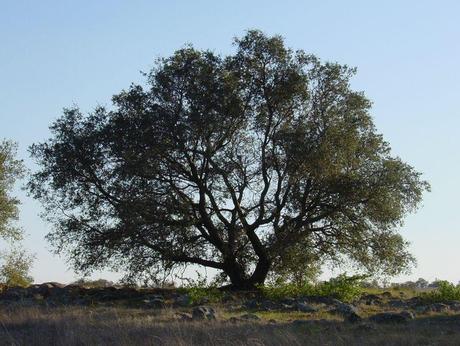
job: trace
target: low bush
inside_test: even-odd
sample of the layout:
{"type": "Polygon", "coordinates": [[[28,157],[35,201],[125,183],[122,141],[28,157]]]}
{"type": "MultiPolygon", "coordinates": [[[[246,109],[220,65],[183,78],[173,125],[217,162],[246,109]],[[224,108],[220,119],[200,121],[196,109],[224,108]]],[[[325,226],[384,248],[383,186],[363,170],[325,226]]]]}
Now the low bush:
{"type": "Polygon", "coordinates": [[[420,296],[427,301],[432,302],[441,302],[455,300],[460,300],[460,285],[455,286],[455,285],[447,281],[438,281],[438,287],[428,292],[423,292],[420,296]]]}
{"type": "Polygon", "coordinates": [[[179,291],[185,293],[189,295],[192,304],[212,303],[216,303],[221,301],[223,297],[223,293],[215,286],[207,283],[206,278],[199,275],[196,280],[189,280],[186,286],[182,287],[179,291]]]}
{"type": "Polygon", "coordinates": [[[362,282],[366,277],[361,275],[347,276],[345,273],[335,278],[332,278],[328,281],[316,284],[309,284],[297,285],[293,283],[277,283],[261,286],[260,288],[265,298],[277,300],[289,297],[311,296],[312,295],[332,297],[347,302],[351,301],[359,297],[363,293],[362,282]]]}

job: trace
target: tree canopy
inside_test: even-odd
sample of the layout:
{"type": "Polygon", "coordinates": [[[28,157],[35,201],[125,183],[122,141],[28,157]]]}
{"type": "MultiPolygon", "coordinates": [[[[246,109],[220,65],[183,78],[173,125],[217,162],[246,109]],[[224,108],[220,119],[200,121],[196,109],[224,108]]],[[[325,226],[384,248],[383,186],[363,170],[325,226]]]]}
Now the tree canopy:
{"type": "Polygon", "coordinates": [[[396,274],[408,267],[414,258],[407,252],[407,244],[397,232],[406,214],[416,209],[428,185],[412,167],[391,154],[389,145],[376,130],[370,114],[371,103],[362,92],[351,90],[350,79],[356,70],[337,63],[322,62],[315,56],[287,48],[280,36],[267,36],[259,31],[250,31],[243,37],[235,40],[236,53],[227,56],[186,47],[163,59],[146,75],[147,86],[134,85],[114,96],[112,108],[98,107],[86,116],[76,107],[70,108],[51,126],[52,138],[30,148],[40,168],[29,182],[29,191],[45,205],[48,217],[55,226],[49,237],[57,250],[67,252],[79,271],[105,267],[119,268],[135,275],[154,269],[168,270],[177,265],[199,264],[221,270],[237,289],[263,283],[269,273],[296,256],[297,266],[319,260],[350,260],[369,271],[396,274]]]}
{"type": "Polygon", "coordinates": [[[19,241],[23,238],[23,231],[16,226],[15,222],[18,218],[18,210],[19,200],[11,195],[11,191],[17,179],[23,177],[24,169],[22,161],[16,159],[16,144],[10,141],[2,141],[0,144],[0,238],[7,241],[13,247],[8,251],[1,250],[0,255],[2,261],[0,268],[0,283],[10,286],[26,286],[32,282],[29,272],[32,262],[32,256],[28,255],[19,245],[19,241]]]}
{"type": "Polygon", "coordinates": [[[16,148],[15,143],[8,141],[2,141],[0,144],[0,237],[10,239],[19,239],[21,234],[18,228],[14,227],[14,222],[18,217],[18,208],[19,200],[12,196],[11,195],[11,190],[13,187],[15,181],[22,176],[23,172],[22,162],[15,158],[16,148]]]}

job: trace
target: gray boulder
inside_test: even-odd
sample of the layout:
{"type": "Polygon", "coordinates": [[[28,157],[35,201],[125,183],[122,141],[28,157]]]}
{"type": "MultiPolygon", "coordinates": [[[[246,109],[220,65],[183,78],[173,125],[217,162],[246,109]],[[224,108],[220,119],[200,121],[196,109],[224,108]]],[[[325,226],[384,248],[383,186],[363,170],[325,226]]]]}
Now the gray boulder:
{"type": "Polygon", "coordinates": [[[405,323],[414,318],[414,315],[410,312],[406,311],[400,312],[402,313],[391,312],[379,313],[374,315],[369,318],[370,321],[377,323],[383,323],[394,324],[405,323]]]}
{"type": "Polygon", "coordinates": [[[280,309],[282,306],[282,304],[277,303],[270,300],[265,300],[267,301],[262,301],[260,305],[261,310],[267,311],[271,311],[280,309]]]}
{"type": "Polygon", "coordinates": [[[450,311],[450,306],[446,304],[442,303],[434,303],[428,306],[428,310],[434,312],[446,312],[450,311]]]}
{"type": "Polygon", "coordinates": [[[192,309],[192,318],[195,320],[216,320],[215,311],[212,307],[207,306],[199,306],[192,309]]]}
{"type": "Polygon", "coordinates": [[[31,297],[31,293],[25,288],[21,287],[10,287],[12,288],[8,288],[1,296],[1,299],[11,301],[22,300],[27,297],[31,297]]]}
{"type": "Polygon", "coordinates": [[[176,307],[186,307],[190,305],[192,301],[191,297],[187,294],[182,294],[184,295],[179,295],[173,298],[173,305],[176,307]]]}
{"type": "Polygon", "coordinates": [[[303,302],[298,302],[294,305],[296,310],[307,313],[313,313],[318,311],[318,309],[314,307],[303,302]]]}
{"type": "Polygon", "coordinates": [[[143,302],[144,303],[146,307],[148,307],[156,309],[164,309],[166,306],[163,296],[159,295],[151,295],[146,297],[148,298],[146,299],[144,299],[143,302]]]}
{"type": "Polygon", "coordinates": [[[357,308],[353,305],[344,303],[337,300],[336,303],[335,307],[336,308],[331,311],[337,313],[343,316],[346,321],[354,323],[355,322],[361,321],[362,319],[357,308]]]}
{"type": "Polygon", "coordinates": [[[408,303],[400,299],[393,299],[389,301],[388,300],[388,305],[394,308],[406,308],[408,303]]]}

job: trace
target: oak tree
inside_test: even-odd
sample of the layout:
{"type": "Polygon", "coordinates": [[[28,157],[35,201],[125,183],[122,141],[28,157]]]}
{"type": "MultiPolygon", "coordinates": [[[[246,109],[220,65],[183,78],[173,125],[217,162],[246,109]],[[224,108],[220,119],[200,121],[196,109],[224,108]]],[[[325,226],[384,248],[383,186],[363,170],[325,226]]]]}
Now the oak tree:
{"type": "Polygon", "coordinates": [[[166,270],[176,265],[196,264],[217,269],[225,274],[235,288],[246,288],[263,283],[269,273],[284,262],[287,266],[295,251],[303,260],[351,260],[367,270],[396,274],[408,266],[412,260],[405,242],[397,232],[406,214],[417,208],[428,185],[412,167],[391,154],[389,145],[376,130],[370,114],[371,103],[362,92],[354,91],[349,85],[355,69],[335,63],[324,63],[314,56],[287,48],[280,36],[267,36],[259,31],[249,31],[244,37],[235,40],[236,53],[226,56],[188,46],[159,61],[147,76],[147,86],[134,85],[114,96],[112,108],[98,107],[86,116],[76,106],[67,110],[51,127],[52,137],[30,148],[40,167],[29,183],[30,192],[46,206],[48,216],[55,226],[49,237],[59,251],[66,251],[78,269],[85,270],[110,266],[136,274],[155,268],[166,270]]]}

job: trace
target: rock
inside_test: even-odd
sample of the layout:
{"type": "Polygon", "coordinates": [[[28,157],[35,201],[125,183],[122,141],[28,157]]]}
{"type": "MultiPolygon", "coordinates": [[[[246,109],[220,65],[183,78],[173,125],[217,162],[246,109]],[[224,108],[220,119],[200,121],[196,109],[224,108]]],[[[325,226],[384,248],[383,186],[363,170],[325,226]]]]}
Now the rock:
{"type": "Polygon", "coordinates": [[[405,312],[397,313],[393,312],[379,313],[370,317],[369,320],[376,323],[388,323],[392,324],[405,323],[414,318],[413,314],[409,313],[411,312],[403,311],[405,312]]]}
{"type": "Polygon", "coordinates": [[[307,313],[311,313],[319,311],[318,310],[318,309],[314,307],[303,302],[297,302],[295,305],[296,310],[307,313]]]}
{"type": "Polygon", "coordinates": [[[428,311],[437,312],[447,312],[450,310],[450,306],[446,304],[442,303],[434,303],[430,305],[427,308],[428,311]]]}
{"type": "Polygon", "coordinates": [[[367,294],[369,295],[362,296],[359,300],[359,301],[361,304],[370,305],[380,305],[382,302],[382,298],[377,295],[373,294],[367,294]]]}
{"type": "Polygon", "coordinates": [[[411,306],[423,305],[423,299],[421,297],[417,296],[411,298],[406,300],[406,303],[411,306]]]}
{"type": "Polygon", "coordinates": [[[415,316],[413,312],[405,310],[400,313],[401,315],[407,318],[407,320],[411,320],[415,319],[415,316]]]}
{"type": "Polygon", "coordinates": [[[245,320],[257,321],[262,320],[257,315],[249,313],[250,314],[245,314],[240,316],[240,319],[245,320]]]}
{"type": "Polygon", "coordinates": [[[192,309],[192,316],[194,320],[216,320],[215,311],[212,307],[207,306],[199,306],[192,309]]]}
{"type": "Polygon", "coordinates": [[[191,297],[187,294],[183,294],[183,295],[176,296],[174,299],[173,305],[176,307],[186,307],[190,305],[192,301],[191,297]]]}
{"type": "Polygon", "coordinates": [[[451,310],[455,312],[459,312],[460,310],[460,302],[456,302],[449,304],[450,310],[451,310]]]}
{"type": "Polygon", "coordinates": [[[428,310],[428,306],[424,305],[420,305],[415,307],[415,311],[418,313],[426,313],[428,310]]]}
{"type": "Polygon", "coordinates": [[[394,308],[406,308],[408,304],[404,301],[400,299],[393,299],[388,302],[388,305],[394,308]]]}
{"type": "Polygon", "coordinates": [[[392,293],[388,291],[386,291],[384,292],[379,295],[383,298],[387,298],[386,299],[392,298],[392,293]]]}
{"type": "Polygon", "coordinates": [[[143,295],[143,293],[138,291],[137,289],[130,287],[124,287],[117,289],[116,293],[120,300],[127,299],[132,299],[141,298],[143,295]]]}
{"type": "Polygon", "coordinates": [[[342,315],[346,321],[354,323],[355,322],[361,321],[362,319],[359,315],[358,309],[354,306],[353,305],[344,303],[337,300],[336,307],[333,311],[342,315]]]}
{"type": "Polygon", "coordinates": [[[159,295],[150,295],[152,296],[148,296],[147,295],[148,299],[144,299],[143,302],[147,307],[150,307],[156,309],[164,309],[166,306],[163,296],[159,295]]]}
{"type": "Polygon", "coordinates": [[[344,319],[348,322],[353,323],[360,322],[362,319],[362,317],[356,313],[351,313],[349,314],[344,316],[344,319]]]}
{"type": "Polygon", "coordinates": [[[277,310],[281,308],[281,304],[279,304],[275,302],[268,300],[261,302],[260,307],[262,310],[267,311],[277,310]]]}
{"type": "Polygon", "coordinates": [[[298,299],[290,298],[285,298],[281,300],[280,303],[283,304],[287,305],[291,305],[291,306],[296,304],[299,300],[298,299]]]}
{"type": "Polygon", "coordinates": [[[340,314],[344,315],[351,314],[353,313],[358,314],[358,310],[355,306],[338,301],[338,302],[334,311],[340,314]]]}
{"type": "Polygon", "coordinates": [[[12,287],[8,289],[1,295],[1,299],[6,300],[13,300],[11,301],[21,300],[31,295],[29,291],[25,288],[21,287],[12,287]]]}

